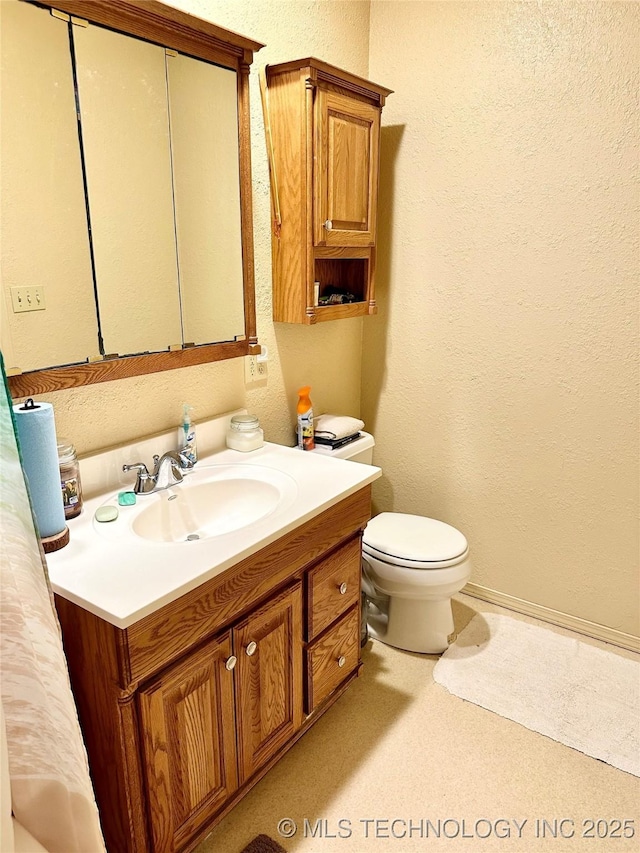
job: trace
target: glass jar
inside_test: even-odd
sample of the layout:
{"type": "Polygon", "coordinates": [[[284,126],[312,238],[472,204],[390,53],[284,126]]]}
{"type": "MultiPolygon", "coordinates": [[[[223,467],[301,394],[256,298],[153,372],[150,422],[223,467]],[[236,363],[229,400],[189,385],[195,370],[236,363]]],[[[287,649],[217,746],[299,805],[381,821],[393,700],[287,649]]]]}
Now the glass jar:
{"type": "Polygon", "coordinates": [[[82,510],[83,503],[79,464],[74,445],[62,438],[57,444],[62,494],[64,507],[65,518],[70,519],[79,515],[82,510]]]}
{"type": "Polygon", "coordinates": [[[229,428],[226,438],[226,445],[231,449],[245,452],[255,450],[263,446],[264,442],[264,434],[260,426],[257,416],[246,414],[248,415],[234,415],[231,419],[229,428]]]}

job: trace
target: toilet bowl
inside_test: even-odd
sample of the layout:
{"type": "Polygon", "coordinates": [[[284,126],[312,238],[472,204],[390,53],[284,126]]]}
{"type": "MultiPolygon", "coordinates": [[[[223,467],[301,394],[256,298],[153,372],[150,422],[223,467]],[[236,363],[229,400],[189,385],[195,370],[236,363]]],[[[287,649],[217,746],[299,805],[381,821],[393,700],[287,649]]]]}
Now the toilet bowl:
{"type": "MultiPolygon", "coordinates": [[[[365,599],[364,610],[369,635],[386,644],[412,652],[438,654],[447,649],[454,636],[454,625],[451,603],[452,596],[464,587],[472,573],[468,543],[462,533],[450,525],[432,518],[412,514],[384,512],[369,520],[363,535],[363,590],[365,599]]],[[[322,448],[319,452],[345,459],[372,464],[374,441],[371,435],[362,432],[361,438],[333,452],[322,448]]]]}
{"type": "Polygon", "coordinates": [[[363,534],[363,582],[367,598],[367,623],[370,636],[396,647],[415,652],[436,654],[445,651],[455,632],[450,598],[467,584],[471,570],[468,545],[464,536],[448,524],[424,516],[384,512],[370,520],[363,534]]]}

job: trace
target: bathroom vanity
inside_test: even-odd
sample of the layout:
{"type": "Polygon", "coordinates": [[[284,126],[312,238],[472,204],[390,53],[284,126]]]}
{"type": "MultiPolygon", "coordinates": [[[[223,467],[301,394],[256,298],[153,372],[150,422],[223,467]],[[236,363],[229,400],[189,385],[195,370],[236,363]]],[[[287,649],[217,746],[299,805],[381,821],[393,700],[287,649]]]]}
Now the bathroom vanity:
{"type": "MultiPolygon", "coordinates": [[[[78,525],[71,524],[71,544],[48,561],[67,656],[108,850],[113,851],[185,851],[193,848],[346,689],[360,669],[360,605],[361,533],[369,518],[371,484],[379,475],[379,469],[271,445],[247,455],[227,449],[199,462],[195,473],[217,487],[230,477],[249,494],[258,476],[269,479],[269,469],[292,480],[294,489],[281,489],[283,503],[250,525],[229,532],[203,533],[201,541],[185,541],[136,525],[148,496],[140,496],[130,518],[125,506],[115,526],[103,531],[93,519],[96,507],[117,497],[100,494],[87,501],[78,525]]],[[[202,488],[202,483],[191,484],[187,482],[150,497],[163,506],[157,524],[165,524],[173,493],[202,488]]]]}

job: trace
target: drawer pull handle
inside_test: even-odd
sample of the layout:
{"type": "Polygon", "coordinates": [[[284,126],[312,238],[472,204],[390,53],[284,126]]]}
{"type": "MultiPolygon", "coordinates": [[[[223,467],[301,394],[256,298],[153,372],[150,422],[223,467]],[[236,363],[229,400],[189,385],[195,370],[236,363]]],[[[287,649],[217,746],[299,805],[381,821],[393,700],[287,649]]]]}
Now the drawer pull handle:
{"type": "Polygon", "coordinates": [[[347,584],[348,583],[344,582],[340,584],[338,588],[341,595],[342,595],[346,594],[347,590],[347,584]]]}
{"type": "Polygon", "coordinates": [[[331,231],[333,227],[333,225],[332,220],[328,219],[323,223],[325,228],[327,231],[331,231]]]}
{"type": "Polygon", "coordinates": [[[338,665],[340,668],[344,667],[346,663],[346,659],[345,656],[340,656],[337,661],[338,665]]]}
{"type": "Polygon", "coordinates": [[[232,671],[235,667],[237,663],[237,657],[233,655],[231,655],[225,662],[225,667],[228,671],[232,671]]]}
{"type": "Polygon", "coordinates": [[[256,642],[252,641],[246,646],[245,652],[246,651],[247,656],[253,656],[257,649],[257,645],[256,642]]]}

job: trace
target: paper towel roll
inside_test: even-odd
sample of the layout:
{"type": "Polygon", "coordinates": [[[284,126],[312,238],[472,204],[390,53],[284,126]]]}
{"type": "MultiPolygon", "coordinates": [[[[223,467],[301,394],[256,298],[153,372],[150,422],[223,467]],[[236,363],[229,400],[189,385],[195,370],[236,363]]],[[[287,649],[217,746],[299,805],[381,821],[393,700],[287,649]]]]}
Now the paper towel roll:
{"type": "Polygon", "coordinates": [[[66,528],[58,459],[56,435],[53,406],[47,402],[35,403],[30,398],[26,404],[14,404],[13,411],[15,416],[19,443],[24,469],[40,535],[43,538],[56,535],[66,528]]]}

